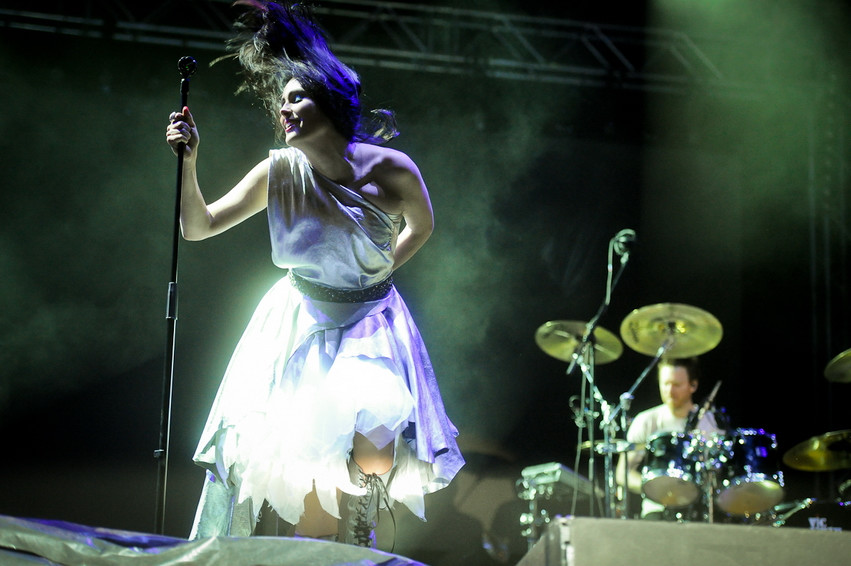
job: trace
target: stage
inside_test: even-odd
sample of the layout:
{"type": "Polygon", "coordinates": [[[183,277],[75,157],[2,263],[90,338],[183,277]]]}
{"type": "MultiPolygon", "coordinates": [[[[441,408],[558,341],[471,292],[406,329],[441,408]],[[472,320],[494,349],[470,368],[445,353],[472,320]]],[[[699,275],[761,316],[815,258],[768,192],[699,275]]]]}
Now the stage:
{"type": "MultiPolygon", "coordinates": [[[[727,525],[699,523],[677,523],[580,517],[556,517],[517,566],[619,566],[625,564],[652,564],[659,566],[761,565],[841,564],[851,556],[851,536],[822,523],[810,522],[815,528],[727,525]]],[[[202,564],[210,566],[428,566],[423,563],[390,553],[338,543],[287,537],[216,537],[194,541],[148,534],[91,527],[65,522],[0,516],[0,563],[12,566],[24,565],[101,566],[120,564],[154,566],[168,566],[178,564],[202,564]]]]}
{"type": "MultiPolygon", "coordinates": [[[[824,521],[805,521],[811,528],[694,523],[676,523],[579,517],[557,517],[545,527],[542,535],[516,566],[620,566],[624,564],[667,566],[761,565],[786,566],[843,564],[851,554],[851,536],[824,521]]],[[[179,564],[202,564],[211,566],[428,566],[421,562],[390,553],[338,543],[290,537],[214,537],[195,541],[149,534],[92,527],[66,522],[0,516],[0,563],[12,566],[26,565],[101,566],[120,564],[154,566],[169,566],[179,564]]]]}
{"type": "Polygon", "coordinates": [[[283,537],[214,537],[193,541],[177,538],[132,532],[90,527],[66,522],[28,519],[0,516],[0,561],[4,566],[33,565],[91,566],[124,565],[167,566],[179,564],[202,564],[206,566],[338,566],[425,566],[420,562],[384,552],[345,544],[308,539],[283,537]]]}
{"type": "Polygon", "coordinates": [[[517,566],[620,566],[624,565],[683,566],[755,566],[759,565],[786,566],[816,565],[835,566],[848,563],[851,552],[851,535],[847,532],[809,528],[731,525],[699,523],[670,523],[650,521],[585,518],[558,518],[549,524],[543,535],[517,566]]]}

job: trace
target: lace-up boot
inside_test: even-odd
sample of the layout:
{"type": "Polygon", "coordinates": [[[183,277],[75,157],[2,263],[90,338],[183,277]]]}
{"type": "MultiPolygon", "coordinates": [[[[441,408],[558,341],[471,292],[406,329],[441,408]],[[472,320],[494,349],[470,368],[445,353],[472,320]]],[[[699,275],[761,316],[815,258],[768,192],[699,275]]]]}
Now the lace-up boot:
{"type": "Polygon", "coordinates": [[[380,477],[374,474],[365,474],[358,466],[357,471],[357,485],[366,489],[366,494],[361,496],[350,496],[348,504],[348,513],[345,538],[346,543],[364,547],[372,548],[376,547],[375,529],[378,523],[378,517],[381,493],[385,489],[380,477]]]}

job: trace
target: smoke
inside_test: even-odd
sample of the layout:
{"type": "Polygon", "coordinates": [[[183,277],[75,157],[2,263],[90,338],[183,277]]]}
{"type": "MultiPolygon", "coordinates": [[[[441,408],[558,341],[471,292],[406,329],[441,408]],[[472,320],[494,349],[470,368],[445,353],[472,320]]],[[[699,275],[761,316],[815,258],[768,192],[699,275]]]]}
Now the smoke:
{"type": "MultiPolygon", "coordinates": [[[[603,297],[607,239],[621,228],[639,228],[639,242],[607,326],[631,309],[676,288],[665,253],[649,259],[652,247],[685,255],[696,241],[701,251],[717,250],[716,262],[737,262],[736,239],[721,238],[735,221],[723,215],[722,195],[746,213],[766,205],[766,214],[745,225],[755,226],[801,215],[795,162],[803,141],[781,134],[795,99],[771,99],[769,104],[741,104],[699,94],[645,108],[641,96],[477,77],[450,77],[359,68],[371,106],[397,109],[402,135],[391,143],[414,158],[429,185],[437,226],[429,243],[398,273],[398,283],[426,339],[451,417],[465,431],[503,438],[522,428],[543,398],[563,401],[563,367],[535,347],[534,332],[552,319],[589,319],[603,297]],[[675,229],[648,232],[640,227],[662,228],[673,213],[685,214],[675,229]],[[644,194],[657,196],[668,208],[641,208],[644,194]],[[649,152],[640,146],[647,141],[665,149],[649,152]],[[712,159],[694,158],[711,146],[712,159]],[[686,216],[705,212],[696,226],[686,216]],[[756,147],[759,151],[735,154],[740,147],[756,147]],[[723,182],[728,193],[712,192],[723,182]]],[[[20,53],[10,33],[0,52],[7,66],[0,131],[6,189],[0,195],[0,308],[0,394],[15,405],[37,403],[41,393],[55,394],[112,377],[162,355],[165,297],[170,252],[173,157],[161,140],[166,117],[177,101],[177,75],[173,62],[186,53],[154,48],[132,61],[94,57],[91,43],[76,51],[54,37],[20,53]]],[[[185,367],[192,367],[189,388],[214,389],[238,334],[272,273],[262,229],[242,229],[215,242],[191,245],[182,261],[188,323],[181,327],[185,367]]],[[[271,139],[263,112],[232,96],[235,80],[226,64],[209,70],[202,61],[189,99],[196,117],[203,120],[205,178],[226,189],[264,155],[271,139]]],[[[806,74],[806,67],[782,68],[790,49],[708,53],[723,67],[733,63],[733,78],[758,71],[786,82],[806,74]]],[[[812,36],[811,28],[792,26],[792,17],[767,19],[766,27],[733,26],[729,32],[743,39],[768,30],[775,46],[791,36],[812,36]]],[[[691,13],[686,23],[709,33],[724,26],[723,13],[691,13]]],[[[710,295],[700,269],[681,276],[695,297],[710,295]]],[[[764,255],[751,250],[747,257],[774,261],[778,250],[767,242],[764,255]]],[[[659,25],[686,16],[671,11],[659,25]]]]}
{"type": "MultiPolygon", "coordinates": [[[[9,408],[21,412],[69,392],[118,376],[163,355],[166,334],[165,305],[170,263],[174,192],[174,158],[162,139],[167,116],[178,99],[176,72],[170,66],[154,70],[158,60],[177,60],[170,55],[133,58],[133,64],[120,60],[120,50],[105,58],[101,44],[74,41],[75,49],[67,49],[68,39],[47,35],[37,36],[41,41],[14,57],[10,56],[15,36],[9,33],[0,52],[9,62],[6,87],[0,95],[0,102],[6,110],[0,119],[5,190],[0,193],[0,265],[3,275],[0,281],[0,378],[2,397],[11,400],[9,408]]],[[[213,82],[232,104],[230,81],[213,82]]],[[[240,156],[250,144],[242,144],[233,155],[240,156]]]]}

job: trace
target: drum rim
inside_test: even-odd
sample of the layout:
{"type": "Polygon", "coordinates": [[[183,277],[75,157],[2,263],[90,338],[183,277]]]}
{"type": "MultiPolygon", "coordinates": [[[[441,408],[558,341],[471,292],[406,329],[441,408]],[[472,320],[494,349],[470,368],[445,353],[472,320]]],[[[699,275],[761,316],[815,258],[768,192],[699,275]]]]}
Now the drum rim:
{"type": "Polygon", "coordinates": [[[673,431],[661,431],[653,434],[647,438],[646,444],[649,444],[650,442],[662,437],[679,437],[692,439],[693,435],[689,433],[673,431]]]}

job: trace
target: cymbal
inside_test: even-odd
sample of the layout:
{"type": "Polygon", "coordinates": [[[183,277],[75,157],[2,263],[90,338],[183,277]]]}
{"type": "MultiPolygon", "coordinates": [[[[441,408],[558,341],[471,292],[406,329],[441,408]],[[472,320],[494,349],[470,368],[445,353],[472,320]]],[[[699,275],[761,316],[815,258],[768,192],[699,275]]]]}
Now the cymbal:
{"type": "Polygon", "coordinates": [[[834,357],[827,365],[824,371],[824,374],[828,381],[846,383],[851,382],[851,349],[848,349],[834,357]]]}
{"type": "MultiPolygon", "coordinates": [[[[585,333],[587,323],[579,321],[561,320],[547,321],[538,328],[535,334],[536,343],[546,354],[563,361],[571,361],[576,350],[580,344],[585,333]]],[[[623,354],[623,345],[618,337],[611,332],[598,326],[592,334],[594,345],[596,365],[602,365],[616,360],[623,354]]]]}
{"type": "Polygon", "coordinates": [[[662,345],[671,342],[664,353],[665,357],[678,357],[682,358],[700,355],[713,349],[720,343],[723,333],[721,324],[712,314],[693,306],[675,303],[661,303],[634,310],[623,320],[620,330],[621,336],[625,344],[637,352],[648,355],[656,355],[662,345]]]}
{"type": "Polygon", "coordinates": [[[784,454],[783,463],[795,469],[806,471],[828,471],[844,469],[851,469],[851,430],[841,430],[814,437],[793,447],[784,454]]]}

